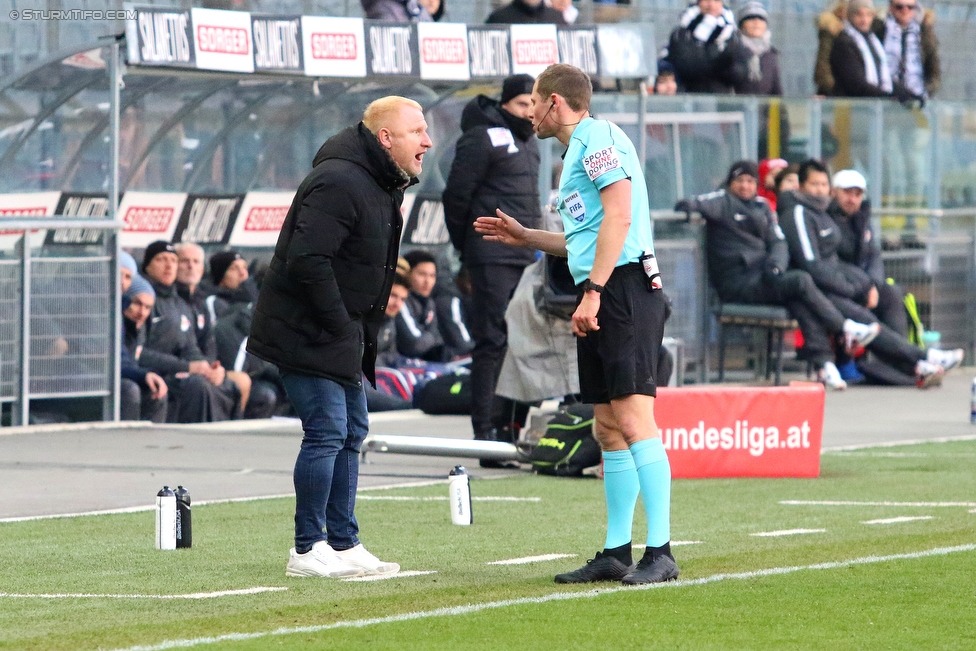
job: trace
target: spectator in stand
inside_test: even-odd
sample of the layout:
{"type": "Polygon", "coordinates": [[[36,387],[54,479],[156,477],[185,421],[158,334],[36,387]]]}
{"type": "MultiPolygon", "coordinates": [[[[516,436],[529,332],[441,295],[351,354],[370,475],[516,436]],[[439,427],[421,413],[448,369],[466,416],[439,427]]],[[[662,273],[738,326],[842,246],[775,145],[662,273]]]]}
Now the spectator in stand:
{"type": "Polygon", "coordinates": [[[408,276],[398,271],[395,275],[384,313],[383,321],[378,330],[376,349],[376,369],[377,377],[376,388],[366,385],[367,410],[372,412],[411,408],[412,386],[406,375],[398,371],[398,367],[407,360],[396,347],[397,335],[396,319],[409,295],[409,281],[408,276]]]}
{"type": "Polygon", "coordinates": [[[781,158],[774,159],[765,159],[759,162],[759,181],[758,195],[766,200],[769,204],[774,216],[776,213],[776,205],[777,193],[775,183],[776,174],[779,170],[784,169],[789,165],[787,161],[781,158]]]}
{"type": "Polygon", "coordinates": [[[436,260],[429,252],[416,248],[403,256],[410,265],[410,292],[402,308],[396,318],[397,347],[404,356],[434,362],[448,361],[449,357],[438,323],[435,303],[431,295],[436,284],[437,276],[436,260]]]}
{"type": "Polygon", "coordinates": [[[487,241],[474,228],[475,219],[500,210],[510,215],[526,228],[539,228],[542,220],[538,187],[540,158],[538,145],[529,116],[534,79],[528,75],[512,75],[504,81],[500,101],[481,95],[468,102],[460,120],[462,130],[443,196],[446,223],[452,240],[470,274],[472,290],[471,331],[475,344],[472,356],[472,424],[475,438],[483,440],[516,440],[512,421],[514,402],[495,397],[496,384],[507,346],[506,308],[526,266],[535,261],[536,251],[487,241]]]}
{"type": "Polygon", "coordinates": [[[658,69],[653,86],[653,93],[656,95],[663,95],[668,96],[676,94],[678,89],[675,74],[674,68],[668,61],[662,60],[658,62],[658,69]]]}
{"type": "Polygon", "coordinates": [[[779,52],[771,43],[771,36],[768,26],[768,14],[763,4],[755,0],[749,0],[736,9],[735,14],[740,35],[735,41],[734,89],[736,94],[772,96],[782,96],[783,92],[781,82],[779,62],[779,52]]]}
{"type": "Polygon", "coordinates": [[[962,351],[923,350],[913,345],[903,336],[878,321],[872,310],[878,305],[879,292],[868,273],[856,266],[842,262],[838,254],[842,236],[836,223],[827,212],[830,201],[830,181],[827,169],[822,162],[810,159],[801,164],[799,173],[800,189],[796,192],[785,192],[780,198],[779,206],[780,222],[786,237],[793,266],[809,272],[818,287],[845,317],[880,328],[877,337],[864,344],[865,348],[887,365],[905,375],[914,376],[919,389],[940,384],[946,371],[962,362],[962,351]]]}
{"type": "Polygon", "coordinates": [[[418,0],[360,0],[366,19],[381,20],[395,22],[431,22],[433,18],[426,7],[426,3],[418,0]]]}
{"type": "MultiPolygon", "coordinates": [[[[155,292],[149,282],[136,274],[128,276],[128,282],[123,294],[123,327],[121,352],[120,420],[147,420],[157,423],[166,423],[168,387],[162,377],[139,366],[138,362],[143,348],[146,321],[152,313],[155,301],[155,292]]],[[[126,253],[130,260],[134,260],[126,253]]]]}
{"type": "Polygon", "coordinates": [[[563,25],[567,24],[561,11],[545,5],[543,0],[513,0],[508,4],[501,7],[490,14],[485,23],[490,24],[550,24],[563,25]]]}
{"type": "Polygon", "coordinates": [[[899,101],[924,100],[924,96],[913,93],[901,83],[893,80],[886,53],[881,42],[871,28],[875,17],[872,0],[849,0],[847,11],[847,21],[842,32],[835,38],[830,55],[831,72],[834,78],[834,94],[838,96],[859,97],[893,97],[899,101]]]}
{"type": "Polygon", "coordinates": [[[579,14],[579,10],[574,6],[572,0],[545,0],[546,5],[562,13],[565,24],[570,25],[574,24],[578,18],[579,14]]]}
{"type": "Polygon", "coordinates": [[[186,423],[222,421],[240,416],[240,391],[234,383],[227,379],[224,368],[217,362],[209,362],[199,348],[193,327],[196,314],[192,307],[179,296],[175,285],[177,276],[178,257],[172,244],[164,241],[155,241],[146,248],[143,261],[143,271],[156,293],[156,301],[139,361],[140,365],[164,377],[169,388],[170,406],[167,417],[169,421],[186,423]]]}
{"type": "Polygon", "coordinates": [[[684,92],[726,94],[733,92],[733,53],[737,46],[738,37],[733,13],[723,6],[722,0],[701,0],[684,11],[677,27],[671,33],[664,57],[674,68],[679,88],[684,92]]]}
{"type": "Polygon", "coordinates": [[[850,343],[865,344],[877,335],[879,329],[848,319],[817,289],[811,276],[804,271],[789,268],[789,252],[784,235],[766,201],[757,195],[758,169],[753,161],[739,161],[731,166],[724,189],[677,203],[675,210],[701,213],[705,221],[709,280],[723,302],[768,303],[783,305],[798,322],[804,338],[803,356],[818,369],[818,379],[831,389],[842,390],[846,385],[833,361],[832,337],[843,336],[850,343]]]}
{"type": "Polygon", "coordinates": [[[445,0],[419,0],[421,5],[425,8],[430,15],[433,21],[440,21],[443,17],[445,13],[445,0]]]}
{"type": "Polygon", "coordinates": [[[213,334],[218,362],[231,373],[246,375],[250,381],[249,398],[244,409],[244,418],[266,418],[284,410],[287,400],[277,367],[246,352],[247,337],[250,331],[254,307],[258,294],[256,285],[250,281],[247,264],[237,251],[219,251],[212,255],[210,261],[210,280],[215,288],[213,294],[205,299],[209,317],[213,323],[213,334]]]}
{"type": "Polygon", "coordinates": [[[890,0],[887,16],[883,20],[875,17],[872,24],[872,30],[884,47],[893,82],[904,87],[915,97],[925,99],[935,94],[941,85],[940,59],[938,50],[939,44],[934,28],[935,16],[933,10],[927,10],[920,16],[919,0],[890,0]]]}
{"type": "MultiPolygon", "coordinates": [[[[177,291],[180,296],[193,310],[193,326],[199,348],[209,362],[214,363],[217,359],[217,349],[213,328],[215,319],[208,304],[214,289],[204,282],[205,254],[202,248],[194,243],[184,242],[174,246],[178,254],[177,291]]],[[[245,410],[250,397],[251,383],[250,377],[246,373],[230,370],[234,367],[226,367],[226,377],[237,385],[241,395],[241,411],[245,410]]]]}
{"type": "Polygon", "coordinates": [[[817,94],[823,96],[830,96],[834,94],[835,81],[831,68],[830,58],[834,40],[844,29],[848,0],[838,0],[832,7],[819,15],[815,22],[818,33],[818,49],[814,72],[814,79],[817,94]]]}

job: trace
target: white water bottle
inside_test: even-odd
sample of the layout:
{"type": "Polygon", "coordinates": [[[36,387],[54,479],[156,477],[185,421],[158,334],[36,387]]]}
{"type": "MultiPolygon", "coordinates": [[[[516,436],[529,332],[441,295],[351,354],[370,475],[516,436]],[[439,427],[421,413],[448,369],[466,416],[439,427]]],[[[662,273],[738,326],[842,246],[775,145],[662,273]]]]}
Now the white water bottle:
{"type": "Polygon", "coordinates": [[[463,466],[458,465],[449,472],[449,499],[453,524],[464,526],[470,525],[473,521],[469,480],[466,470],[463,466]]]}
{"type": "Polygon", "coordinates": [[[176,499],[175,494],[167,485],[157,493],[155,510],[156,518],[155,531],[156,535],[155,548],[161,550],[176,550],[176,499]]]}

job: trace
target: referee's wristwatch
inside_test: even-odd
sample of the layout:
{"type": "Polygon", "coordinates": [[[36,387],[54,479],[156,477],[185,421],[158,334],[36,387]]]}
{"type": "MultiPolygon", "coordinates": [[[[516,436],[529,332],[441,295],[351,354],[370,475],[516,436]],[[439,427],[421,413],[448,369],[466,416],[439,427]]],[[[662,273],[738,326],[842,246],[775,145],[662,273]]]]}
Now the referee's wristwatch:
{"type": "Polygon", "coordinates": [[[583,291],[594,291],[599,294],[602,294],[605,288],[605,286],[594,283],[591,279],[587,278],[583,285],[583,291]]]}

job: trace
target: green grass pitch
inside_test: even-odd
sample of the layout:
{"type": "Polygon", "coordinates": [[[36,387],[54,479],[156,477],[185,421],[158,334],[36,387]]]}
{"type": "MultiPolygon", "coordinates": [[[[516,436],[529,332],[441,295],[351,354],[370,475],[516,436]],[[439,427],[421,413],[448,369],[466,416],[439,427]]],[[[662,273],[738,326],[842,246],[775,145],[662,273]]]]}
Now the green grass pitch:
{"type": "MultiPolygon", "coordinates": [[[[280,499],[195,506],[193,549],[170,552],[154,551],[152,512],[0,523],[0,649],[40,650],[197,648],[209,650],[318,649],[632,649],[976,649],[976,442],[950,442],[824,454],[820,479],[677,480],[673,485],[672,532],[674,551],[682,573],[680,582],[643,590],[614,585],[555,586],[552,575],[578,566],[603,546],[604,512],[601,481],[523,476],[471,483],[474,497],[539,498],[535,501],[476,501],[473,527],[451,525],[444,485],[365,492],[357,508],[364,544],[381,558],[398,561],[404,570],[433,573],[372,582],[285,578],[284,569],[292,533],[293,499],[280,499]],[[163,597],[258,587],[288,588],[279,591],[196,599],[163,597]],[[488,565],[493,561],[551,554],[577,556],[517,565],[488,565]],[[812,529],[812,533],[756,537],[753,533],[812,529]]],[[[639,504],[634,543],[644,539],[643,511],[639,504]]]]}

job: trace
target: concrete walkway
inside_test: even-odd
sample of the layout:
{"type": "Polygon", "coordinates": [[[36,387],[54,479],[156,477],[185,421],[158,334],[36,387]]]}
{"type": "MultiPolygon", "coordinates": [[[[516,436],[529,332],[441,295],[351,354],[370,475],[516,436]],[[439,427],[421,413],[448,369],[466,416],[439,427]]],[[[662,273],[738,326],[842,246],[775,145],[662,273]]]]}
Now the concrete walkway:
{"type": "MultiPolygon", "coordinates": [[[[302,432],[298,421],[277,421],[241,421],[209,425],[179,426],[67,426],[0,429],[0,519],[7,518],[150,506],[162,484],[188,486],[195,501],[292,494],[292,471],[302,432]]],[[[970,383],[974,369],[961,369],[948,376],[941,388],[924,391],[908,388],[857,387],[827,395],[823,443],[824,449],[948,437],[976,436],[976,428],[969,423],[970,383]]],[[[480,469],[476,460],[373,453],[361,469],[361,487],[367,488],[442,480],[456,463],[465,464],[476,477],[507,475],[517,471],[480,469]]],[[[373,433],[471,438],[468,417],[431,417],[413,411],[376,414],[371,427],[373,433]]]]}

